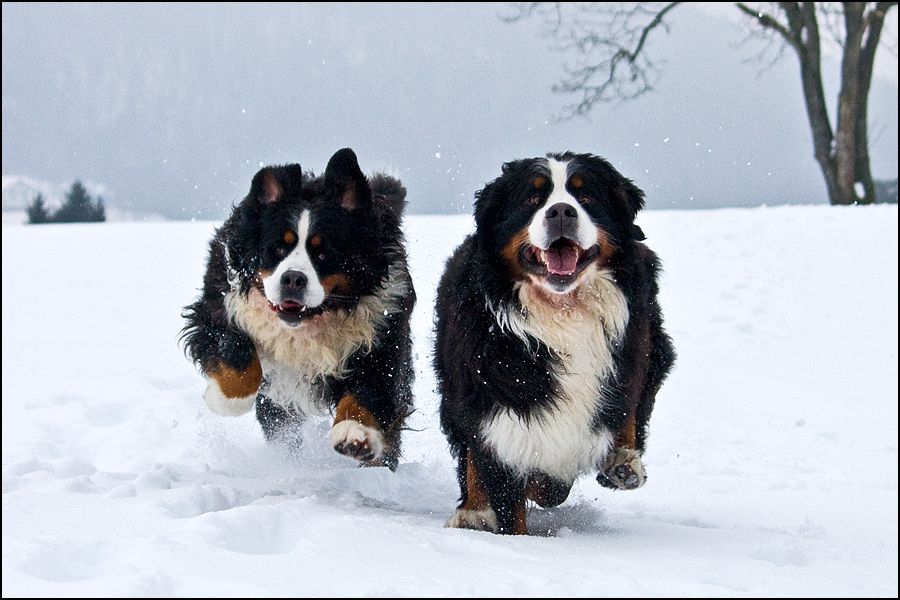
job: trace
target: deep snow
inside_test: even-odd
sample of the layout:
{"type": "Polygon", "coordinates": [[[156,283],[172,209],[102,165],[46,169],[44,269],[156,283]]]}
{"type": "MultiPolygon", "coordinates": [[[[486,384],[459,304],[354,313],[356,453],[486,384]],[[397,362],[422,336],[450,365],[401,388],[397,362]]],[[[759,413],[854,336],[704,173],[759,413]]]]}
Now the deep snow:
{"type": "Polygon", "coordinates": [[[896,208],[785,207],[694,212],[647,212],[639,219],[651,245],[663,258],[662,304],[680,359],[657,401],[646,460],[650,480],[637,492],[610,492],[585,476],[559,510],[529,512],[532,537],[504,537],[442,528],[458,496],[450,457],[438,424],[430,358],[433,293],[445,259],[472,225],[469,217],[411,217],[406,224],[419,303],[414,322],[417,364],[416,413],[405,436],[405,460],[394,475],[383,469],[359,469],[326,447],[327,423],[310,423],[299,457],[266,446],[253,415],[228,419],[209,413],[200,396],[205,385],[176,344],[181,307],[193,298],[200,283],[211,223],[177,223],[2,227],[2,383],[2,594],[9,595],[676,595],[897,595],[898,212],[896,208]]]}

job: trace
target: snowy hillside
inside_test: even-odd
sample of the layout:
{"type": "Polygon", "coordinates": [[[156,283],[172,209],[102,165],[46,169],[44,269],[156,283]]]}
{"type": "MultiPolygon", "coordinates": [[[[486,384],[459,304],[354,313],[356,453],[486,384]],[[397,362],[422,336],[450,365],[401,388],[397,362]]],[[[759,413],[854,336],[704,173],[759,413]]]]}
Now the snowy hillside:
{"type": "MultiPolygon", "coordinates": [[[[61,205],[66,194],[71,186],[72,182],[62,183],[51,183],[24,176],[2,175],[2,211],[24,210],[34,199],[37,194],[43,194],[47,208],[56,209],[61,205]]],[[[89,194],[94,197],[109,195],[104,185],[89,182],[83,182],[89,194]]]]}
{"type": "Polygon", "coordinates": [[[411,217],[407,229],[419,303],[414,323],[417,362],[416,405],[400,470],[361,469],[326,447],[327,423],[313,423],[298,458],[267,447],[252,415],[229,420],[209,413],[201,398],[204,383],[176,346],[181,307],[197,294],[211,223],[165,223],[2,228],[2,381],[2,595],[254,595],[454,595],[721,596],[774,595],[897,596],[898,208],[879,206],[867,208],[798,207],[646,213],[639,219],[651,246],[663,257],[662,303],[680,358],[657,403],[646,460],[650,480],[637,492],[610,492],[585,476],[562,508],[529,512],[530,538],[443,529],[458,495],[449,454],[438,426],[430,359],[433,293],[445,259],[471,226],[469,217],[411,217]]]}
{"type": "MultiPolygon", "coordinates": [[[[23,224],[27,221],[26,209],[33,201],[37,194],[43,194],[46,206],[53,210],[60,208],[73,182],[59,183],[52,183],[24,176],[10,175],[2,175],[2,224],[7,225],[23,224]]],[[[155,213],[126,210],[110,204],[108,189],[103,185],[87,181],[82,183],[93,198],[104,197],[106,205],[107,221],[161,221],[164,217],[155,213]]]]}

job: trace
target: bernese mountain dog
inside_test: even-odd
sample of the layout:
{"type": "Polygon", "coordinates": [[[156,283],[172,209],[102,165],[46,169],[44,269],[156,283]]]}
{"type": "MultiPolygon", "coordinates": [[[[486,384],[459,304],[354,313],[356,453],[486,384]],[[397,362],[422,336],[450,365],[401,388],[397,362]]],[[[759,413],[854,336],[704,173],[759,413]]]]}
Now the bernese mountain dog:
{"type": "Polygon", "coordinates": [[[446,525],[509,534],[526,534],[526,498],[545,508],[563,503],[578,475],[596,471],[599,484],[616,489],[634,489],[647,479],[642,462],[648,423],[658,390],[674,362],[675,354],[657,300],[658,257],[642,242],[645,236],[633,220],[645,201],[643,192],[605,160],[593,155],[567,152],[505,163],[500,176],[477,193],[474,211],[476,229],[449,258],[437,292],[435,365],[441,394],[440,421],[457,461],[461,503],[446,525]]]}
{"type": "Polygon", "coordinates": [[[267,438],[296,444],[297,424],[307,416],[332,412],[334,419],[329,441],[334,449],[365,464],[396,468],[400,450],[400,430],[411,409],[412,366],[410,324],[415,298],[400,225],[406,192],[399,181],[381,173],[366,179],[352,150],[343,148],[332,156],[322,176],[304,172],[298,164],[264,167],[254,176],[248,195],[239,203],[211,241],[201,296],[183,311],[187,324],[182,333],[187,353],[209,380],[204,397],[211,410],[224,415],[239,415],[256,406],[256,415],[267,438]]]}

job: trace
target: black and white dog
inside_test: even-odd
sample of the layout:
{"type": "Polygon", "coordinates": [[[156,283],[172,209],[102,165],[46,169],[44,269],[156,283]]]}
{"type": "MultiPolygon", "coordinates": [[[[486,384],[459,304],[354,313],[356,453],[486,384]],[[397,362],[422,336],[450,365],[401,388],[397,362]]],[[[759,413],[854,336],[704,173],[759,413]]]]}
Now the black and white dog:
{"type": "Polygon", "coordinates": [[[400,225],[406,192],[398,180],[379,174],[367,180],[350,148],[333,154],[322,177],[304,173],[298,164],[262,168],[253,179],[250,192],[212,238],[201,297],[185,309],[184,337],[187,353],[210,380],[204,396],[209,407],[220,414],[237,415],[256,407],[258,418],[269,440],[286,435],[287,428],[310,414],[334,413],[330,444],[338,451],[369,465],[396,467],[400,451],[400,431],[411,406],[412,361],[409,320],[415,301],[400,225]]]}
{"type": "Polygon", "coordinates": [[[565,500],[577,475],[598,471],[598,481],[609,488],[632,489],[644,484],[645,476],[641,458],[655,396],[676,358],[657,301],[658,261],[634,221],[645,194],[603,159],[592,155],[567,153],[506,163],[500,176],[477,193],[475,207],[476,232],[468,237],[449,260],[438,289],[435,363],[442,396],[441,423],[457,462],[462,501],[447,526],[526,534],[525,499],[530,499],[542,506],[555,506],[565,500]]]}

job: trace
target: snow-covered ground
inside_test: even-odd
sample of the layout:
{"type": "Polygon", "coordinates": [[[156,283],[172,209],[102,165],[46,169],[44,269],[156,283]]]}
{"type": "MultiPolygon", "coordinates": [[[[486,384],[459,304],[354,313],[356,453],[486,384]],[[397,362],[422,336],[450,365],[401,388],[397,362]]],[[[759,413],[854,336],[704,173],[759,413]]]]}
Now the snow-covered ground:
{"type": "Polygon", "coordinates": [[[430,361],[433,292],[445,258],[472,225],[468,217],[412,217],[406,223],[419,302],[414,324],[417,364],[417,405],[400,470],[362,469],[326,448],[327,423],[312,423],[299,456],[287,456],[266,445],[252,415],[234,419],[214,416],[202,402],[203,381],[176,346],[181,307],[194,297],[201,280],[206,244],[213,225],[180,223],[4,227],[2,234],[2,552],[2,594],[9,595],[254,595],[559,595],[718,596],[769,595],[896,596],[898,592],[898,355],[898,208],[787,207],[766,209],[644,213],[639,221],[665,264],[661,301],[680,359],[658,399],[646,461],[650,477],[644,489],[612,493],[585,476],[562,508],[529,512],[530,537],[508,537],[442,528],[458,497],[451,461],[435,416],[437,404],[430,361]]]}

